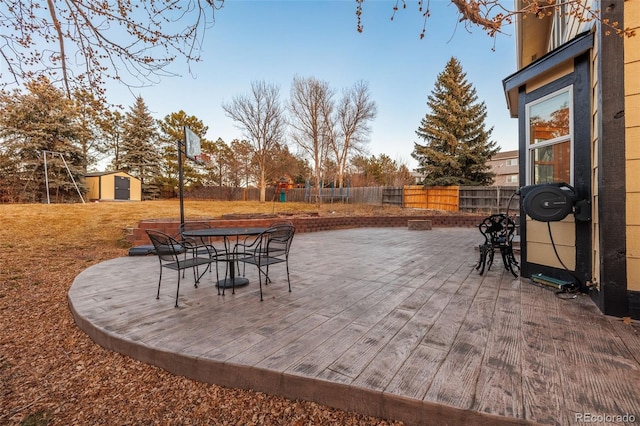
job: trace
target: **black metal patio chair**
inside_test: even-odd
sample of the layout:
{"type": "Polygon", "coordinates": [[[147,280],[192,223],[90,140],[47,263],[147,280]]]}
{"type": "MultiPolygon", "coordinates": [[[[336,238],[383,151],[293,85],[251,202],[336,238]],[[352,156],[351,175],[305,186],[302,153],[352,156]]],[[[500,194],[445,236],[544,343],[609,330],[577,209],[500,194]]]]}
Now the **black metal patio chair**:
{"type": "Polygon", "coordinates": [[[505,214],[500,213],[491,215],[484,219],[478,226],[485,240],[479,247],[480,256],[476,268],[482,276],[486,267],[489,271],[494,261],[494,255],[496,251],[500,252],[505,269],[512,273],[513,277],[518,277],[519,264],[513,252],[513,240],[515,236],[516,225],[513,219],[505,214]]]}
{"type": "Polygon", "coordinates": [[[271,226],[262,233],[256,236],[247,237],[242,243],[237,243],[235,247],[238,262],[248,263],[257,266],[258,270],[260,290],[260,300],[263,301],[262,280],[264,275],[265,286],[271,281],[269,274],[269,266],[278,263],[285,263],[286,269],[289,293],[291,288],[289,269],[289,255],[290,249],[295,232],[295,227],[290,223],[279,223],[271,226]]]}
{"type": "Polygon", "coordinates": [[[160,231],[148,229],[146,232],[154,247],[155,252],[159,260],[160,270],[158,285],[158,289],[156,299],[159,299],[163,268],[168,268],[178,271],[178,276],[175,307],[178,307],[179,290],[181,278],[181,271],[191,268],[193,271],[195,288],[197,287],[200,279],[204,273],[199,271],[199,266],[208,265],[215,260],[208,254],[205,256],[198,256],[195,247],[190,245],[189,241],[179,241],[167,234],[160,231]],[[185,253],[190,253],[193,255],[185,257],[185,253]]]}

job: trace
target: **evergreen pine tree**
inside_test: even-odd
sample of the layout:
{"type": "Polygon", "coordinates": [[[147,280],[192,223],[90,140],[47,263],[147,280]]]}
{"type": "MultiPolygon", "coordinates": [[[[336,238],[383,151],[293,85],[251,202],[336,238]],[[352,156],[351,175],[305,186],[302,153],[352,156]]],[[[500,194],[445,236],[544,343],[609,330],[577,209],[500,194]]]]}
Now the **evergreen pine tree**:
{"type": "Polygon", "coordinates": [[[119,163],[115,166],[120,170],[140,179],[142,183],[143,194],[145,198],[154,198],[159,192],[159,188],[154,188],[150,185],[160,174],[161,148],[159,144],[159,137],[156,122],[150,113],[142,97],[138,96],[134,104],[126,114],[123,127],[123,135],[120,150],[119,163]]]}
{"type": "MultiPolygon", "coordinates": [[[[206,148],[211,142],[204,139],[208,129],[201,120],[194,116],[187,115],[185,111],[181,110],[165,116],[163,120],[158,121],[160,136],[159,145],[161,146],[162,162],[161,166],[162,181],[165,187],[170,188],[178,187],[179,171],[177,145],[177,141],[184,141],[184,127],[186,126],[200,138],[201,142],[202,153],[211,154],[206,148]]],[[[202,184],[204,176],[206,175],[208,166],[198,164],[191,160],[188,160],[185,155],[182,156],[183,178],[185,187],[202,184]]],[[[181,151],[184,153],[184,146],[181,151]]]]}
{"type": "Polygon", "coordinates": [[[431,111],[425,115],[416,134],[423,140],[424,144],[415,143],[412,157],[420,163],[417,171],[425,176],[424,185],[490,185],[493,181],[494,176],[486,162],[499,151],[496,142],[489,140],[493,129],[485,130],[486,108],[484,102],[478,102],[475,88],[467,80],[458,59],[451,57],[443,72],[439,74],[432,93],[428,97],[427,105],[431,111]]]}
{"type": "Polygon", "coordinates": [[[62,91],[54,87],[46,77],[40,77],[25,84],[26,91],[0,91],[0,195],[5,201],[30,202],[50,201],[55,202],[79,201],[76,184],[80,192],[87,192],[82,183],[86,161],[78,142],[82,133],[78,111],[73,102],[66,97],[62,91]]]}

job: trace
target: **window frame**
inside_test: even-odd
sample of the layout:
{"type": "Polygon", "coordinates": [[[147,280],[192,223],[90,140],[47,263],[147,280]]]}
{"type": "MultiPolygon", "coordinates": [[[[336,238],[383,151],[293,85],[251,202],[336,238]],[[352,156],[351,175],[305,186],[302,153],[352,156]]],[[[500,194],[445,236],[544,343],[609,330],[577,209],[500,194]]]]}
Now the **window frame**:
{"type": "Polygon", "coordinates": [[[507,175],[505,179],[506,183],[513,183],[517,184],[519,180],[519,176],[516,174],[509,174],[511,175],[507,175]]]}
{"type": "Polygon", "coordinates": [[[573,186],[574,176],[574,141],[575,137],[574,124],[574,108],[573,85],[569,85],[525,104],[525,115],[526,129],[525,133],[526,153],[525,165],[526,175],[526,184],[531,185],[534,181],[533,152],[538,149],[550,146],[558,145],[562,143],[569,142],[570,172],[570,182],[565,182],[573,186]],[[568,115],[569,119],[569,134],[535,143],[531,143],[531,137],[530,114],[531,108],[563,93],[568,93],[569,107],[568,115]]]}

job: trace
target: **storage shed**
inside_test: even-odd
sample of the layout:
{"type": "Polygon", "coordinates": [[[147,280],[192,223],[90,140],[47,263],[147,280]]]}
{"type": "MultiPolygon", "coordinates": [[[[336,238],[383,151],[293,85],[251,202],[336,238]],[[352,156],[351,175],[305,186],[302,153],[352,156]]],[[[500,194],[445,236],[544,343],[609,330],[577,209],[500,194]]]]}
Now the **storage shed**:
{"type": "Polygon", "coordinates": [[[112,171],[110,172],[99,172],[87,173],[85,176],[85,183],[89,190],[87,196],[90,201],[142,201],[142,188],[140,180],[124,172],[112,171]]]}

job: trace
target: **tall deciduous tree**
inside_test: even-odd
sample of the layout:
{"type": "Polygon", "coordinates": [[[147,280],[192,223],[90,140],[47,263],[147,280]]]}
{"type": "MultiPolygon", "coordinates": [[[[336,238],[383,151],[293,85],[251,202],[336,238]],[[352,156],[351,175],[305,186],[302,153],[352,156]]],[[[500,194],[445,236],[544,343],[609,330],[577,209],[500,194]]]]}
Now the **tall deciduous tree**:
{"type": "Polygon", "coordinates": [[[472,84],[468,82],[459,61],[453,56],[446,65],[444,71],[439,74],[432,93],[428,97],[427,105],[430,110],[422,120],[416,134],[423,140],[425,144],[415,143],[412,155],[419,163],[417,170],[425,176],[424,185],[488,185],[492,183],[494,175],[486,163],[498,150],[496,142],[489,140],[493,129],[485,129],[486,109],[484,102],[478,102],[476,91],[472,84]]]}
{"type": "Polygon", "coordinates": [[[47,78],[41,77],[26,84],[26,93],[18,91],[0,91],[0,168],[2,174],[0,184],[5,188],[2,192],[13,201],[22,201],[26,202],[43,201],[48,192],[55,201],[79,200],[74,181],[82,192],[86,190],[81,183],[86,163],[86,159],[78,142],[83,131],[76,106],[73,101],[67,98],[62,91],[54,87],[47,78]],[[44,164],[45,156],[47,160],[46,174],[44,164]]]}
{"type": "Polygon", "coordinates": [[[122,139],[122,135],[124,131],[124,115],[118,110],[108,110],[104,119],[105,123],[105,130],[104,135],[105,139],[106,151],[107,156],[111,156],[111,167],[117,167],[120,163],[120,150],[122,139]]]}
{"type": "Polygon", "coordinates": [[[110,148],[108,141],[110,136],[114,131],[113,125],[116,124],[112,121],[110,112],[103,99],[95,97],[93,93],[82,89],[74,90],[73,97],[78,115],[80,132],[78,136],[78,140],[88,167],[96,164],[101,158],[107,154],[110,148]]]}
{"type": "Polygon", "coordinates": [[[161,153],[158,141],[159,137],[156,121],[151,115],[142,97],[138,96],[134,104],[125,115],[123,136],[121,145],[119,169],[126,172],[140,179],[143,185],[143,195],[148,198],[153,198],[158,195],[150,185],[154,180],[160,176],[160,169],[161,153]]]}
{"type": "Polygon", "coordinates": [[[231,102],[222,105],[226,114],[235,121],[253,147],[254,157],[260,172],[258,182],[260,190],[260,201],[265,203],[268,170],[267,169],[269,158],[274,147],[283,141],[286,128],[286,122],[283,107],[280,100],[280,88],[274,84],[269,84],[263,81],[251,82],[251,94],[234,97],[231,102]]]}
{"type": "Polygon", "coordinates": [[[362,155],[355,156],[352,160],[352,166],[354,169],[351,174],[352,186],[401,186],[413,183],[413,179],[409,170],[406,164],[399,163],[384,154],[381,154],[377,157],[373,155],[369,157],[362,155]]]}
{"type": "Polygon", "coordinates": [[[331,137],[331,149],[334,155],[337,167],[337,179],[339,188],[343,186],[344,176],[348,158],[350,154],[361,153],[370,131],[369,122],[376,118],[377,108],[375,103],[371,98],[368,85],[365,81],[358,81],[351,87],[343,91],[342,97],[337,105],[335,117],[337,124],[333,129],[335,137],[331,137]]]}
{"type": "Polygon", "coordinates": [[[231,166],[231,171],[234,177],[234,182],[237,182],[238,186],[249,187],[249,183],[255,180],[256,175],[260,175],[255,170],[255,164],[253,161],[253,150],[251,144],[245,140],[234,139],[231,143],[231,151],[233,152],[233,156],[231,166]]]}
{"type": "Polygon", "coordinates": [[[320,187],[323,179],[322,170],[328,154],[331,139],[334,133],[331,117],[334,109],[333,92],[328,83],[312,77],[307,78],[295,77],[292,84],[289,108],[291,118],[290,123],[292,129],[292,138],[311,160],[315,181],[316,194],[320,194],[320,187]]]}

